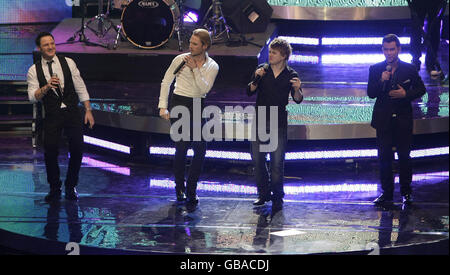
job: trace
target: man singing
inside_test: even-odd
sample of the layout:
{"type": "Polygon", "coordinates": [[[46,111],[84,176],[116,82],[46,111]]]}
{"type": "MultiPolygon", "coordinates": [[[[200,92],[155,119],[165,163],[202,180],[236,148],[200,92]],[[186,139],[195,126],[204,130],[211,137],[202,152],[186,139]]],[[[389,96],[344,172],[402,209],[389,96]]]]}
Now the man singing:
{"type": "Polygon", "coordinates": [[[400,188],[403,204],[410,204],[412,201],[411,192],[412,170],[410,159],[410,154],[412,143],[413,121],[411,101],[421,97],[425,94],[426,90],[424,84],[417,71],[414,65],[399,60],[398,56],[401,50],[400,42],[397,36],[393,34],[388,34],[383,38],[382,45],[382,49],[386,60],[371,66],[369,70],[369,77],[367,93],[370,98],[376,98],[373,112],[371,126],[376,129],[376,135],[378,150],[378,155],[380,166],[380,180],[383,193],[373,202],[378,205],[388,203],[392,203],[393,199],[394,184],[394,180],[392,168],[392,161],[394,157],[393,146],[397,149],[400,167],[400,188]]]}
{"type": "Polygon", "coordinates": [[[283,189],[284,167],[284,163],[287,140],[287,126],[288,128],[286,107],[290,93],[296,103],[302,103],[303,97],[301,86],[301,82],[296,71],[286,65],[293,49],[287,41],[277,38],[272,41],[269,47],[269,63],[259,65],[253,76],[251,82],[248,84],[247,93],[250,96],[257,93],[256,106],[257,109],[256,116],[257,133],[262,131],[258,128],[262,125],[267,129],[275,127],[270,127],[270,107],[275,107],[277,110],[278,120],[271,123],[277,123],[276,132],[270,134],[270,139],[278,139],[276,149],[270,152],[270,176],[266,164],[266,155],[267,151],[261,150],[264,143],[257,134],[255,139],[251,143],[252,158],[255,166],[256,179],[258,198],[252,205],[261,206],[272,199],[272,211],[282,210],[284,193],[283,189]],[[261,107],[265,108],[266,116],[261,115],[259,111],[261,107]],[[263,119],[265,122],[258,122],[263,119]]]}
{"type": "Polygon", "coordinates": [[[181,54],[175,57],[162,80],[159,101],[160,116],[165,119],[171,121],[172,125],[177,121],[176,114],[171,116],[172,111],[177,107],[184,106],[188,112],[190,125],[182,125],[182,128],[189,129],[189,137],[175,142],[176,151],[173,166],[176,186],[175,188],[177,201],[181,203],[187,200],[187,206],[195,209],[198,202],[198,198],[196,194],[197,184],[202,169],[206,151],[206,142],[200,136],[198,140],[194,138],[194,125],[203,124],[203,121],[195,121],[194,113],[194,109],[198,108],[201,115],[204,105],[204,99],[207,93],[211,90],[219,70],[218,64],[209,56],[207,52],[210,48],[212,43],[210,35],[207,30],[201,29],[195,29],[190,39],[189,53],[181,54]],[[186,157],[188,148],[191,144],[194,152],[193,159],[191,163],[187,180],[185,185],[185,173],[186,157]],[[170,108],[168,102],[170,87],[176,77],[176,81],[170,103],[170,108]]]}
{"type": "Polygon", "coordinates": [[[35,42],[42,58],[29,68],[27,78],[29,100],[33,102],[42,101],[45,112],[43,132],[44,152],[47,175],[47,179],[50,186],[50,191],[44,199],[48,202],[60,199],[62,183],[60,179],[60,172],[58,163],[59,145],[63,129],[68,139],[69,145],[70,159],[65,184],[65,198],[69,200],[78,200],[78,195],[76,189],[82,158],[83,132],[83,121],[78,106],[79,102],[83,103],[85,109],[84,124],[89,123],[91,129],[95,123],[91,110],[88,93],[85,84],[75,63],[72,59],[56,54],[55,40],[49,32],[43,32],[38,35],[35,42]]]}

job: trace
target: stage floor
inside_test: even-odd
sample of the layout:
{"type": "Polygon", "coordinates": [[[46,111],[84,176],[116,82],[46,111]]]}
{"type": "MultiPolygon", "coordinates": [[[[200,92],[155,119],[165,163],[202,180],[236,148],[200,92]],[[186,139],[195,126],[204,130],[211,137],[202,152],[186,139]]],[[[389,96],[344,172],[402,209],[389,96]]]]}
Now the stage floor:
{"type": "MultiPolygon", "coordinates": [[[[48,189],[42,151],[32,151],[30,138],[0,138],[0,246],[12,248],[23,253],[50,254],[67,254],[66,243],[73,242],[80,244],[80,254],[173,254],[258,255],[336,253],[368,253],[378,245],[382,254],[448,254],[449,214],[449,178],[448,161],[428,161],[414,167],[413,191],[415,202],[410,208],[402,209],[397,188],[395,194],[395,205],[389,209],[375,208],[371,202],[379,193],[377,164],[372,162],[356,165],[303,164],[287,165],[285,179],[285,202],[283,211],[273,213],[270,205],[257,209],[252,207],[252,202],[257,196],[252,174],[247,172],[248,166],[238,164],[230,165],[207,163],[199,183],[198,192],[200,203],[196,211],[188,212],[185,206],[176,206],[170,160],[156,163],[133,163],[89,152],[84,156],[78,189],[80,196],[79,202],[70,202],[62,199],[60,203],[48,204],[43,201],[48,189]],[[447,244],[447,252],[429,248],[447,244]]],[[[61,151],[61,171],[63,179],[67,168],[66,149],[64,145],[61,151]]]]}

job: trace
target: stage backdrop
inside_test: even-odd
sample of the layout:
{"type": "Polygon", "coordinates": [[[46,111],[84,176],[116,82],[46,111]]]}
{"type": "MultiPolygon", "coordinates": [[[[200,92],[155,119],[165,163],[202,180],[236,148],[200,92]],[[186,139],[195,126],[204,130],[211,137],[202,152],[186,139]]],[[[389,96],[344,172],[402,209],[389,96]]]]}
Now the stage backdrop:
{"type": "Polygon", "coordinates": [[[64,19],[72,16],[72,0],[0,0],[0,24],[25,23],[54,22],[58,22],[64,19]]]}

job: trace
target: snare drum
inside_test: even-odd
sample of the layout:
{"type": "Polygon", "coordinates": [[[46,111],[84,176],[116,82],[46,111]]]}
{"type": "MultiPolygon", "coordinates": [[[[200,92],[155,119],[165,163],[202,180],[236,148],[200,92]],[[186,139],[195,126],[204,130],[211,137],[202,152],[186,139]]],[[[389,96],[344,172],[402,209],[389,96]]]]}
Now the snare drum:
{"type": "Polygon", "coordinates": [[[159,47],[165,44],[169,40],[173,33],[180,16],[180,12],[178,7],[174,0],[133,0],[123,10],[121,19],[122,25],[122,29],[127,39],[134,45],[140,48],[151,49],[159,47]]]}

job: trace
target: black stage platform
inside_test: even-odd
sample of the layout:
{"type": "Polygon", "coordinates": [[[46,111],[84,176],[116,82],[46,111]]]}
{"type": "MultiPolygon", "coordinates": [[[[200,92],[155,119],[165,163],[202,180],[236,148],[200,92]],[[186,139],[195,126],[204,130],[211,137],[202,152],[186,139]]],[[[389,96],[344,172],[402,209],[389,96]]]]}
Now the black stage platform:
{"type": "MultiPolygon", "coordinates": [[[[0,138],[0,245],[24,254],[67,254],[66,245],[71,242],[80,244],[80,254],[135,254],[238,255],[349,254],[448,254],[449,210],[449,189],[448,158],[414,165],[413,191],[415,202],[410,208],[403,208],[399,202],[399,190],[395,192],[395,204],[390,208],[376,208],[371,202],[379,193],[377,164],[372,162],[355,165],[304,164],[287,165],[285,179],[285,205],[282,211],[273,213],[270,204],[258,209],[251,207],[257,193],[252,174],[247,172],[246,165],[223,165],[207,162],[197,190],[201,203],[196,211],[188,212],[184,205],[176,205],[170,161],[149,163],[133,163],[109,156],[87,152],[84,157],[78,189],[81,195],[78,203],[63,200],[49,205],[43,201],[48,188],[42,151],[32,149],[29,138],[0,138]]],[[[61,174],[65,175],[67,168],[67,152],[64,148],[61,152],[61,174]]]]}

